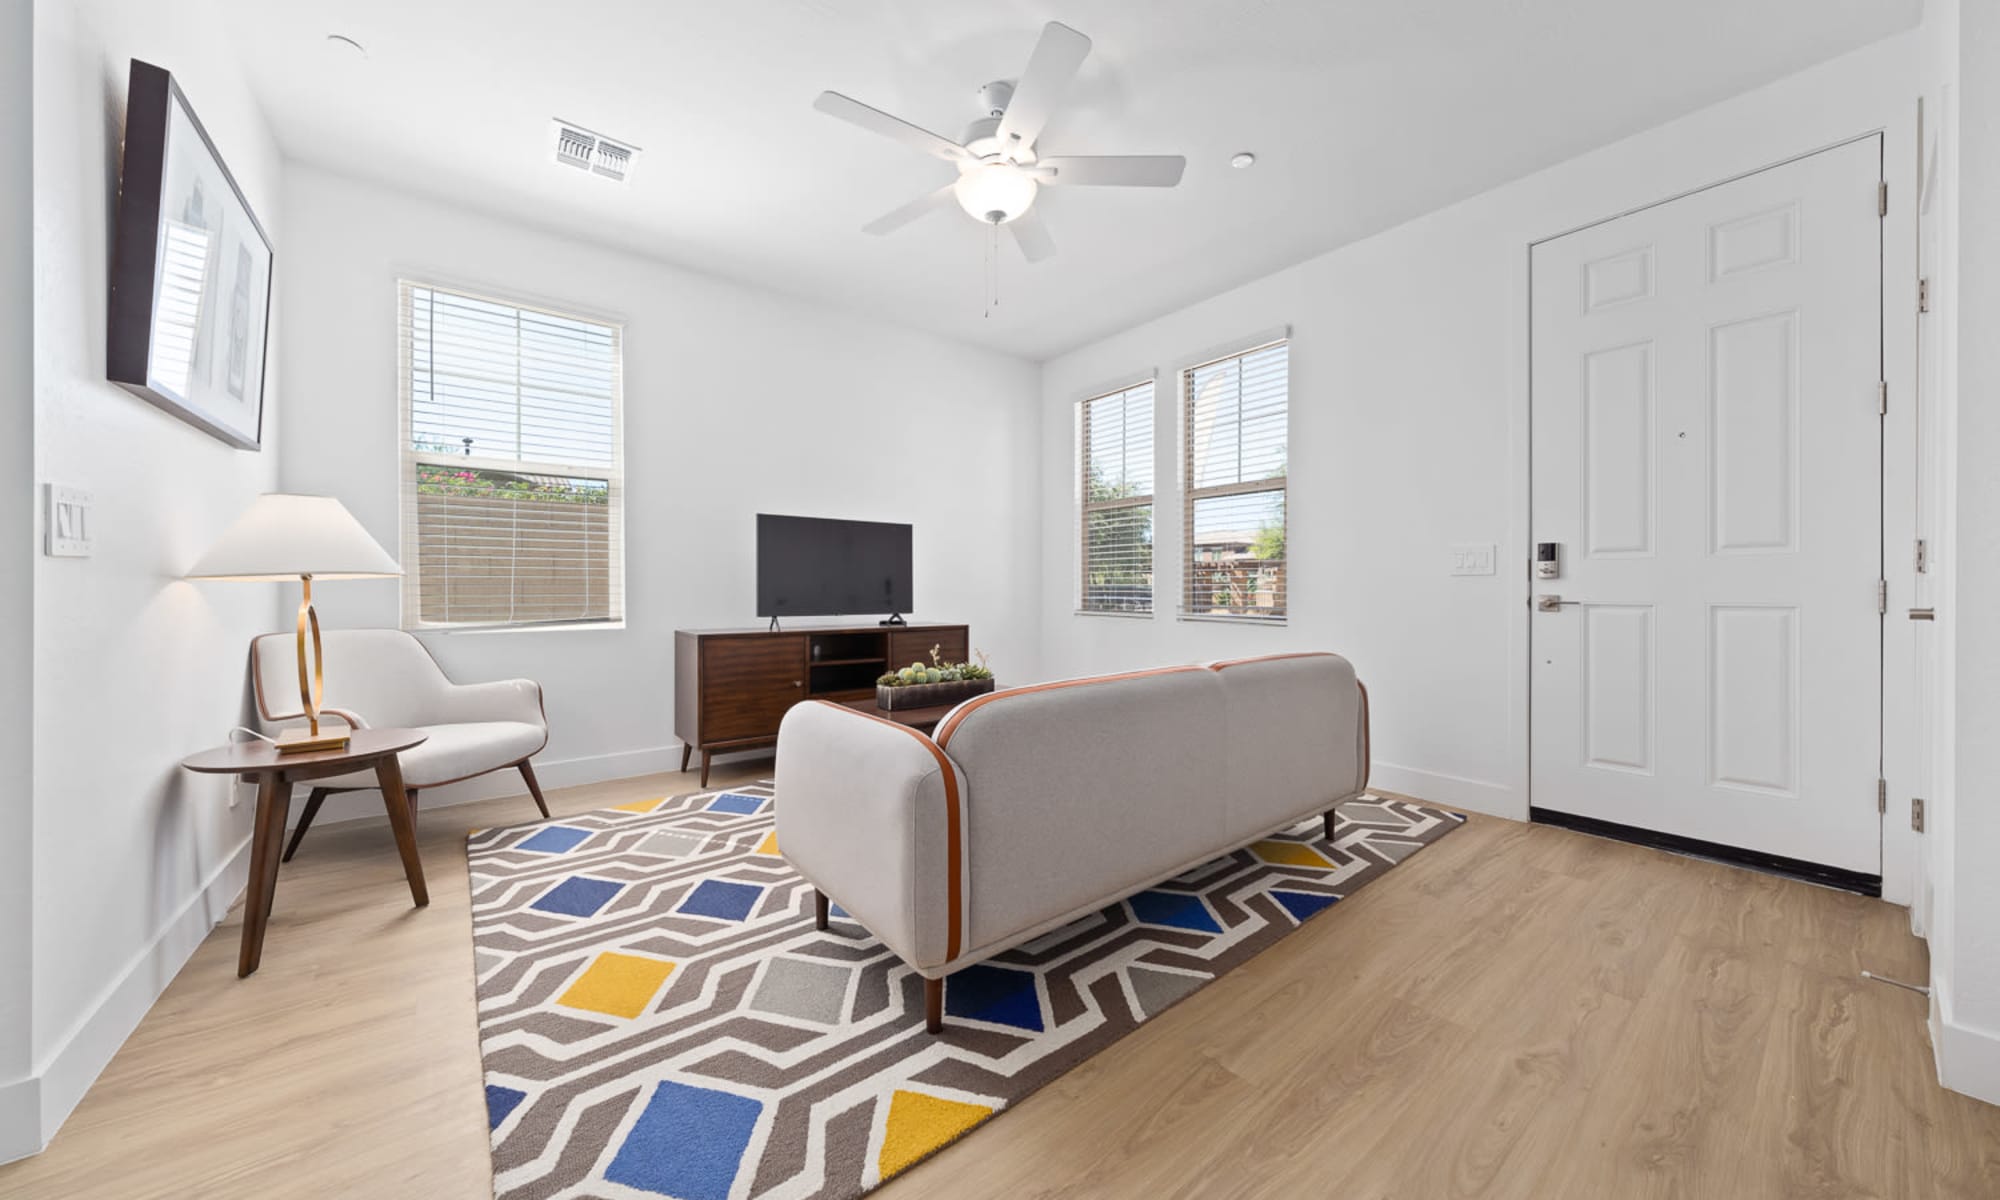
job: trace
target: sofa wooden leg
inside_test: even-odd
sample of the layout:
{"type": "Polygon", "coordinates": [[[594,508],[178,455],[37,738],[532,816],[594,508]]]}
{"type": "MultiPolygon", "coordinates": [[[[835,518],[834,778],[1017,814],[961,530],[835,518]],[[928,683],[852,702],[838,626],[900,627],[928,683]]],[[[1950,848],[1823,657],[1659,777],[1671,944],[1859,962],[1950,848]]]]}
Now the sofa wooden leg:
{"type": "Polygon", "coordinates": [[[548,820],[551,815],[530,763],[525,759],[516,765],[543,818],[548,820]]]}
{"type": "Polygon", "coordinates": [[[1323,815],[1324,827],[1324,836],[1330,842],[1334,840],[1337,822],[1336,810],[1330,809],[1323,815]]]}
{"type": "Polygon", "coordinates": [[[926,978],[925,983],[926,1033],[935,1035],[941,1033],[943,1028],[944,996],[944,978],[926,978]]]}
{"type": "Polygon", "coordinates": [[[815,888],[814,892],[815,908],[815,929],[822,931],[828,930],[829,925],[830,905],[829,896],[815,888]]]}
{"type": "Polygon", "coordinates": [[[684,743],[682,753],[680,771],[685,774],[688,770],[693,748],[692,745],[684,743]]]}

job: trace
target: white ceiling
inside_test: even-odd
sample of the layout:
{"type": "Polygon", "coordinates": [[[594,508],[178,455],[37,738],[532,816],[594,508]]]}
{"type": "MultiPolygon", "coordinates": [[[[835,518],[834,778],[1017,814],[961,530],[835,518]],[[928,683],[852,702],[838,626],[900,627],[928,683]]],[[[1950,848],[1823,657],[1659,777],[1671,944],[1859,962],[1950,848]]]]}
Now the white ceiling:
{"type": "Polygon", "coordinates": [[[956,0],[330,0],[310,4],[225,0],[265,110],[287,155],[667,260],[1042,359],[1913,25],[1922,0],[992,0],[977,5],[956,0]],[[983,299],[987,231],[953,208],[882,239],[859,233],[861,224],[953,177],[948,165],[813,111],[814,96],[835,88],[955,139],[973,116],[976,86],[1020,73],[1043,22],[1057,18],[1089,35],[1096,45],[1039,147],[1050,154],[1184,153],[1190,164],[1179,189],[1051,188],[1037,202],[1060,254],[1032,267],[1002,238],[999,307],[988,317],[983,299]],[[550,119],[556,115],[643,147],[633,178],[622,187],[552,162],[550,119]],[[327,46],[328,32],[360,40],[367,58],[327,46]],[[1247,172],[1228,167],[1234,151],[1258,154],[1247,172]]]}

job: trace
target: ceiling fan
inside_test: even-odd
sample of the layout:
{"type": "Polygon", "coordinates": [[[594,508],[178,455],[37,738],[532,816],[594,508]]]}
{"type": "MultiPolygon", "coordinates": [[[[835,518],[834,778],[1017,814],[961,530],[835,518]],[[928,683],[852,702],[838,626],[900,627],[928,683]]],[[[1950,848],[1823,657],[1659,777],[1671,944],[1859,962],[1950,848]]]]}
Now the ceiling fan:
{"type": "Polygon", "coordinates": [[[1092,45],[1086,36],[1060,22],[1047,23],[1019,81],[989,82],[976,92],[984,115],[971,123],[962,142],[955,142],[835,91],[822,92],[814,108],[954,164],[960,173],[954,181],[863,226],[864,233],[884,235],[955,199],[968,215],[992,226],[1006,225],[1029,262],[1040,262],[1054,254],[1055,245],[1031,206],[1044,185],[1173,187],[1181,181],[1186,159],[1171,155],[1048,157],[1038,154],[1036,142],[1092,45]]]}

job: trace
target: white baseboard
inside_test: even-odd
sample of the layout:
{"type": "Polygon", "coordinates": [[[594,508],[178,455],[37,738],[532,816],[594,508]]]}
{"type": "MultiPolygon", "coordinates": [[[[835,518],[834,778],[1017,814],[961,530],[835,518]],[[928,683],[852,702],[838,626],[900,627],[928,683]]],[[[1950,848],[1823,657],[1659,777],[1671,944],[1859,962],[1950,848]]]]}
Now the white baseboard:
{"type": "Polygon", "coordinates": [[[1370,769],[1370,786],[1513,820],[1527,820],[1527,805],[1513,788],[1487,781],[1412,768],[1376,760],[1370,769]]]}
{"type": "Polygon", "coordinates": [[[1991,1104],[2000,1105],[2000,1032],[1956,1023],[1952,1018],[1949,984],[1934,977],[1932,983],[1929,1027],[1940,1084],[1948,1088],[1991,1104]]]}
{"type": "Polygon", "coordinates": [[[39,1076],[32,1075],[0,1085],[0,1164],[31,1156],[45,1148],[47,1139],[42,1136],[41,1101],[41,1081],[39,1076]]]}
{"type": "Polygon", "coordinates": [[[33,1077],[0,1087],[0,1162],[41,1152],[203,940],[217,926],[247,885],[249,841],[247,837],[131,960],[117,978],[72,1026],[61,1034],[33,1077]]]}

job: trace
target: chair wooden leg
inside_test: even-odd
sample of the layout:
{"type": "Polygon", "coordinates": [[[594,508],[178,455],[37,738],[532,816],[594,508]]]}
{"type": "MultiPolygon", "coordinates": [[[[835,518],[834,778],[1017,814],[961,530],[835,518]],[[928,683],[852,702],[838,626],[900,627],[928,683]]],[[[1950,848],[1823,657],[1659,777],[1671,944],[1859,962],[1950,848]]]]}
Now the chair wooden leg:
{"type": "Polygon", "coordinates": [[[683,743],[680,771],[685,774],[688,770],[691,756],[693,749],[692,745],[683,743]]]}
{"type": "Polygon", "coordinates": [[[1334,840],[1337,822],[1336,810],[1329,809],[1323,816],[1324,826],[1324,836],[1329,841],[1334,840]]]}
{"type": "Polygon", "coordinates": [[[709,782],[712,753],[706,749],[702,750],[700,777],[699,783],[701,787],[707,787],[709,782]]]}
{"type": "Polygon", "coordinates": [[[326,788],[313,788],[310,792],[305,808],[289,842],[284,850],[281,861],[290,862],[320,809],[324,800],[329,793],[326,788]]]}
{"type": "Polygon", "coordinates": [[[829,896],[815,888],[814,892],[815,906],[815,928],[823,932],[829,928],[830,905],[829,896]]]}
{"type": "Polygon", "coordinates": [[[548,819],[551,815],[530,763],[525,759],[516,765],[543,818],[548,819]]]}
{"type": "Polygon", "coordinates": [[[944,994],[945,982],[943,978],[926,978],[925,983],[926,1032],[935,1035],[941,1033],[943,1028],[944,994]]]}

